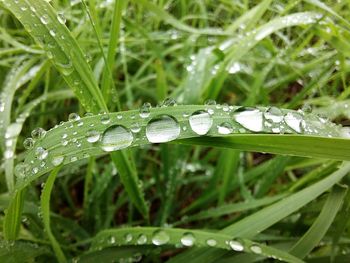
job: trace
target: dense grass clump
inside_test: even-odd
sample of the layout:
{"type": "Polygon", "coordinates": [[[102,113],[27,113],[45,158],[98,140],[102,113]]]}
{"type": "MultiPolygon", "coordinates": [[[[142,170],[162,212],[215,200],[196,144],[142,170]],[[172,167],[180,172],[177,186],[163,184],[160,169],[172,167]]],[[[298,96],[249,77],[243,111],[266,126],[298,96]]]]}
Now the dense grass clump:
{"type": "Polygon", "coordinates": [[[2,160],[0,170],[0,262],[206,262],[269,262],[273,260],[288,262],[350,262],[349,227],[350,194],[348,190],[350,166],[350,90],[348,83],[350,44],[349,8],[347,3],[315,0],[295,1],[241,1],[88,0],[0,0],[0,131],[2,160]]]}

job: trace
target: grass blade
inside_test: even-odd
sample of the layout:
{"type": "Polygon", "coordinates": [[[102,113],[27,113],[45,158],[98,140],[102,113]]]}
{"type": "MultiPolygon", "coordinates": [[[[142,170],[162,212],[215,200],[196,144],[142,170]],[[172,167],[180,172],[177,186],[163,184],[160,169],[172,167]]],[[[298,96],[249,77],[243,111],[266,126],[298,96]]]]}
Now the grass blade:
{"type": "Polygon", "coordinates": [[[50,221],[50,202],[51,194],[55,180],[59,171],[61,167],[56,167],[51,173],[48,178],[42,191],[41,198],[41,208],[45,230],[51,243],[53,249],[56,255],[58,262],[62,263],[67,262],[64,253],[63,253],[59,244],[55,238],[51,230],[50,221]]]}
{"type": "Polygon", "coordinates": [[[8,207],[5,211],[5,217],[3,225],[3,230],[4,238],[7,240],[16,240],[19,233],[21,222],[21,216],[24,202],[25,190],[24,188],[23,190],[17,191],[14,194],[8,207]]]}

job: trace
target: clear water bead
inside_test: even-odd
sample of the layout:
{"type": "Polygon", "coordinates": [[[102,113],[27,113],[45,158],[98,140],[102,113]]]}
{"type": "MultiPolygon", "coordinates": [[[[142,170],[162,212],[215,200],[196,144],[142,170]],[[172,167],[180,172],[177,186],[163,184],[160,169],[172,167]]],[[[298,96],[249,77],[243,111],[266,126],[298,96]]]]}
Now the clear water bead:
{"type": "Polygon", "coordinates": [[[147,102],[143,104],[140,109],[139,114],[141,118],[148,118],[150,115],[151,104],[147,102]]]}
{"type": "Polygon", "coordinates": [[[169,242],[170,238],[168,234],[163,230],[157,230],[153,233],[152,238],[152,242],[153,244],[158,246],[163,245],[169,242]]]}
{"type": "Polygon", "coordinates": [[[189,123],[191,128],[195,133],[199,135],[203,135],[207,134],[212,126],[213,121],[211,115],[206,111],[201,110],[193,113],[189,118],[189,123]]]}
{"type": "Polygon", "coordinates": [[[93,143],[97,142],[100,138],[100,133],[98,131],[94,130],[90,130],[88,131],[87,131],[86,135],[86,139],[89,143],[93,143]]]}
{"type": "Polygon", "coordinates": [[[23,145],[25,149],[29,149],[33,148],[34,144],[34,140],[31,138],[26,138],[23,143],[23,145]]]}
{"type": "Polygon", "coordinates": [[[303,119],[302,115],[296,112],[290,112],[286,114],[284,118],[285,123],[293,130],[298,133],[301,133],[303,130],[302,126],[303,120],[303,119]]]}
{"type": "Polygon", "coordinates": [[[140,234],[137,239],[137,244],[142,245],[147,243],[147,239],[146,235],[142,234],[140,234]]]}
{"type": "Polygon", "coordinates": [[[46,135],[46,131],[42,128],[39,127],[39,128],[34,129],[31,133],[32,138],[36,140],[36,139],[40,139],[44,137],[46,135]]]}
{"type": "Polygon", "coordinates": [[[66,19],[63,13],[58,13],[57,16],[57,20],[58,20],[60,24],[65,24],[66,23],[66,19]]]}
{"type": "Polygon", "coordinates": [[[238,251],[242,251],[244,250],[244,246],[240,242],[235,240],[231,240],[230,242],[229,240],[229,246],[230,246],[232,250],[236,251],[240,252],[238,251]]]}
{"type": "Polygon", "coordinates": [[[102,136],[101,143],[101,149],[107,152],[119,150],[127,147],[130,146],[133,141],[133,136],[131,132],[126,128],[123,126],[119,125],[115,125],[110,127],[106,129],[102,136]]]}
{"type": "Polygon", "coordinates": [[[252,108],[248,108],[242,107],[234,112],[233,115],[233,119],[242,126],[247,129],[254,132],[259,132],[263,130],[263,116],[262,112],[257,109],[252,108]]]}
{"type": "Polygon", "coordinates": [[[76,121],[80,119],[80,116],[76,113],[70,113],[68,117],[68,120],[71,121],[76,121]]]}
{"type": "Polygon", "coordinates": [[[181,239],[181,244],[185,246],[189,246],[187,247],[193,246],[193,245],[195,242],[195,238],[193,234],[191,233],[184,233],[181,239]]]}
{"type": "Polygon", "coordinates": [[[43,160],[47,158],[48,154],[48,152],[45,148],[41,147],[37,147],[35,150],[35,155],[39,160],[43,160]]]}
{"type": "Polygon", "coordinates": [[[268,122],[277,123],[281,123],[279,122],[283,121],[284,114],[283,113],[281,110],[275,107],[268,107],[264,113],[264,117],[268,122]]]}
{"type": "Polygon", "coordinates": [[[176,139],[180,134],[180,128],[179,124],[176,119],[168,115],[161,115],[154,118],[150,121],[149,122],[146,127],[146,136],[149,142],[154,143],[159,143],[168,142],[176,139]]]}
{"type": "Polygon", "coordinates": [[[233,128],[231,124],[232,123],[226,122],[225,122],[221,123],[221,124],[217,126],[218,132],[219,134],[228,135],[226,134],[231,134],[233,132],[233,128]]]}
{"type": "Polygon", "coordinates": [[[58,156],[53,156],[51,161],[52,165],[57,166],[61,165],[62,164],[64,160],[64,156],[60,155],[56,155],[58,156]]]}

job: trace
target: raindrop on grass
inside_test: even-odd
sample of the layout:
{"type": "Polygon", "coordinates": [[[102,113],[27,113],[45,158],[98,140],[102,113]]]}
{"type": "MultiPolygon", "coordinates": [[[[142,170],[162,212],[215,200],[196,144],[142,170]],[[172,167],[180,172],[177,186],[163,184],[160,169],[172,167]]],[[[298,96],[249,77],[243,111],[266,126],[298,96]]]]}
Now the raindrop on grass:
{"type": "Polygon", "coordinates": [[[124,239],[126,243],[130,243],[132,241],[133,237],[131,233],[127,233],[124,235],[124,239]]]}
{"type": "Polygon", "coordinates": [[[152,238],[152,242],[153,244],[158,246],[163,245],[169,242],[170,238],[168,234],[163,230],[157,230],[153,233],[152,238]]]}
{"type": "Polygon", "coordinates": [[[103,116],[102,114],[101,121],[102,124],[106,124],[110,123],[110,116],[108,114],[104,114],[103,116]]]}
{"type": "Polygon", "coordinates": [[[233,113],[233,119],[237,122],[242,126],[247,129],[254,132],[259,132],[263,130],[263,117],[262,112],[257,109],[251,108],[242,107],[237,110],[233,113]]]}
{"type": "Polygon", "coordinates": [[[233,132],[233,128],[231,124],[228,122],[224,122],[217,126],[218,130],[218,133],[221,134],[228,135],[226,134],[231,134],[233,132]]]}
{"type": "Polygon", "coordinates": [[[24,148],[27,149],[31,149],[34,145],[34,140],[31,138],[26,138],[23,143],[24,148]]]}
{"type": "Polygon", "coordinates": [[[147,239],[146,235],[142,234],[140,234],[137,240],[137,244],[142,245],[146,243],[147,243],[147,239]]]}
{"type": "Polygon", "coordinates": [[[98,131],[94,130],[89,130],[86,134],[86,140],[91,143],[97,142],[100,138],[100,133],[98,131]]]}
{"type": "Polygon", "coordinates": [[[161,107],[176,106],[177,104],[176,100],[172,98],[167,98],[161,103],[161,107]]]}
{"type": "Polygon", "coordinates": [[[256,245],[252,245],[251,247],[250,245],[250,249],[253,253],[257,254],[261,254],[262,252],[262,250],[260,246],[256,245]]]}
{"type": "Polygon", "coordinates": [[[189,118],[189,123],[191,128],[195,133],[199,135],[206,135],[212,126],[213,121],[212,118],[208,112],[201,110],[193,113],[189,118]]]}
{"type": "Polygon", "coordinates": [[[230,240],[232,241],[229,241],[229,246],[230,246],[232,250],[237,251],[243,251],[244,249],[244,245],[243,247],[242,243],[239,242],[234,240],[230,240]]]}
{"type": "Polygon", "coordinates": [[[80,119],[80,116],[76,113],[70,113],[68,117],[68,120],[71,121],[76,121],[80,119]]]}
{"type": "Polygon", "coordinates": [[[148,118],[150,115],[151,104],[147,102],[143,104],[140,109],[139,114],[141,118],[148,118]]]}
{"type": "Polygon", "coordinates": [[[215,247],[217,245],[217,241],[214,239],[208,239],[207,241],[206,239],[206,244],[211,247],[215,247]]]}
{"type": "Polygon", "coordinates": [[[133,136],[131,132],[123,126],[119,125],[115,125],[110,127],[106,129],[102,136],[101,145],[102,150],[106,151],[107,152],[113,151],[125,148],[129,146],[130,146],[133,141],[133,136]]]}
{"type": "Polygon", "coordinates": [[[53,159],[51,161],[52,165],[57,166],[58,166],[63,163],[64,159],[64,156],[60,155],[58,155],[51,158],[53,159]]]}
{"type": "Polygon", "coordinates": [[[154,118],[150,121],[148,123],[146,127],[146,136],[149,142],[154,143],[159,143],[168,142],[174,140],[179,136],[180,132],[180,127],[176,119],[168,115],[161,115],[154,118]]]}
{"type": "Polygon", "coordinates": [[[187,247],[193,246],[193,245],[195,242],[195,238],[193,234],[191,233],[184,233],[181,239],[181,244],[185,246],[189,246],[187,247]]]}
{"type": "Polygon", "coordinates": [[[40,19],[40,21],[43,22],[41,23],[45,25],[49,23],[49,19],[48,15],[45,14],[41,16],[40,19]]]}
{"type": "Polygon", "coordinates": [[[134,122],[136,123],[132,123],[130,127],[130,129],[133,133],[137,133],[140,132],[141,128],[142,127],[138,124],[140,123],[134,122]]]}
{"type": "Polygon", "coordinates": [[[57,18],[60,24],[65,24],[66,23],[66,19],[63,13],[58,13],[57,16],[57,18]]]}
{"type": "Polygon", "coordinates": [[[296,132],[299,133],[301,133],[303,130],[302,126],[303,118],[300,113],[294,112],[290,112],[285,115],[284,120],[287,125],[296,132]]]}
{"type": "Polygon", "coordinates": [[[39,160],[43,160],[47,158],[48,154],[48,152],[45,148],[41,147],[37,147],[35,150],[35,155],[39,160]]]}
{"type": "Polygon", "coordinates": [[[42,128],[39,127],[39,128],[34,129],[31,133],[31,135],[33,138],[34,139],[39,139],[43,138],[46,134],[46,131],[42,128]]]}
{"type": "Polygon", "coordinates": [[[275,107],[268,107],[264,113],[264,118],[269,122],[278,123],[282,121],[283,121],[283,116],[284,116],[283,112],[279,109],[275,107]]]}

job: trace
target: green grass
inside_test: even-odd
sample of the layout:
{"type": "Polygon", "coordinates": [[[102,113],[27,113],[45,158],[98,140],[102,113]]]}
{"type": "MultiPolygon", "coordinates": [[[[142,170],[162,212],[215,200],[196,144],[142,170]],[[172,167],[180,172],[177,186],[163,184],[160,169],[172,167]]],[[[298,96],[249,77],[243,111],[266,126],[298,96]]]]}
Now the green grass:
{"type": "Polygon", "coordinates": [[[2,158],[0,170],[0,262],[7,262],[209,262],[269,262],[274,259],[285,262],[346,262],[350,260],[349,231],[349,198],[350,146],[349,131],[350,105],[348,80],[350,48],[349,7],[343,2],[309,0],[301,1],[208,1],[121,0],[115,1],[89,0],[0,0],[0,150],[2,158]]]}

